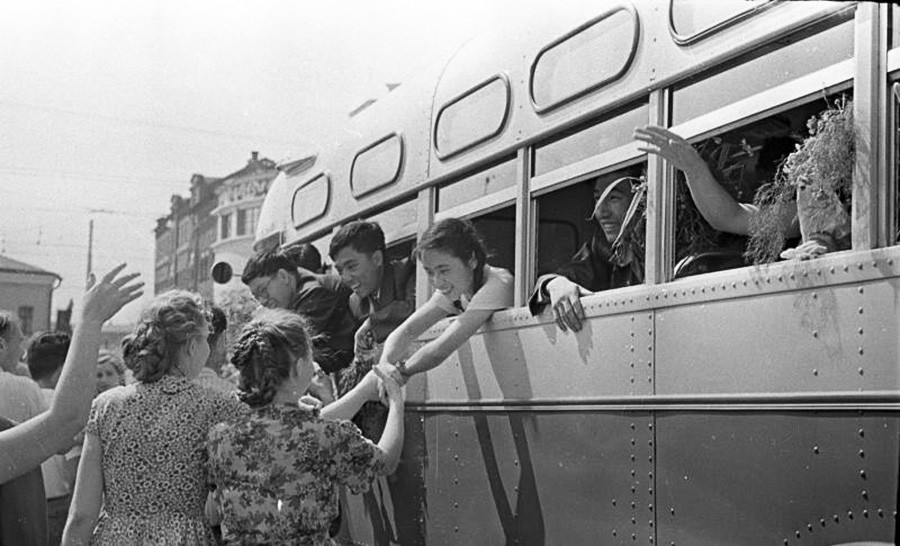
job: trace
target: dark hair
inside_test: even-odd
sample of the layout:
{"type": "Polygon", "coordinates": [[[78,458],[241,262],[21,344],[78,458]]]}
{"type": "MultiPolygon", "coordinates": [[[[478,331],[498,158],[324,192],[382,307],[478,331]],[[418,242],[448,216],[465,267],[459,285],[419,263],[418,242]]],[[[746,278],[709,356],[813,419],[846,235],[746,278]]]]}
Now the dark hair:
{"type": "Polygon", "coordinates": [[[770,137],[765,139],[762,144],[757,160],[757,170],[762,172],[767,180],[763,180],[770,183],[775,174],[788,155],[796,151],[798,142],[790,137],[783,137],[770,137]]]}
{"type": "Polygon", "coordinates": [[[122,340],[124,362],[133,372],[136,380],[148,383],[155,382],[171,371],[177,364],[177,355],[182,346],[193,336],[199,334],[204,322],[207,318],[203,303],[199,296],[183,290],[171,290],[156,297],[142,312],[134,332],[122,340]]]}
{"type": "Polygon", "coordinates": [[[474,257],[476,261],[476,266],[474,272],[474,288],[477,292],[483,282],[483,270],[487,257],[486,245],[472,222],[466,219],[456,218],[448,218],[432,224],[422,235],[416,247],[415,252],[417,258],[421,259],[422,252],[429,250],[435,250],[448,253],[465,262],[474,257]]]}
{"type": "Polygon", "coordinates": [[[239,390],[238,394],[241,400],[251,406],[256,407],[268,405],[274,397],[279,385],[289,377],[294,366],[298,359],[308,361],[311,367],[312,350],[311,340],[305,319],[301,315],[280,309],[265,309],[258,312],[254,318],[245,326],[235,347],[231,362],[240,373],[239,390]]]}
{"type": "Polygon", "coordinates": [[[256,254],[249,258],[244,268],[241,279],[244,284],[249,286],[254,279],[261,277],[275,275],[279,270],[283,269],[297,276],[296,265],[292,260],[279,249],[276,249],[256,254]]]}
{"type": "Polygon", "coordinates": [[[287,247],[282,251],[296,266],[315,273],[320,273],[322,269],[322,258],[320,253],[316,247],[310,243],[303,243],[287,247]]]}
{"type": "Polygon", "coordinates": [[[220,337],[225,331],[227,327],[227,318],[223,310],[217,306],[210,304],[209,309],[210,321],[209,319],[210,329],[210,335],[208,338],[209,347],[214,347],[220,337]]]}
{"type": "Polygon", "coordinates": [[[349,247],[358,252],[370,254],[378,250],[385,252],[385,237],[380,225],[375,222],[358,220],[344,224],[332,238],[329,248],[329,254],[332,259],[344,248],[349,247]]]}
{"type": "Polygon", "coordinates": [[[26,362],[30,373],[33,379],[38,380],[47,379],[63,366],[70,344],[70,336],[63,332],[38,332],[31,337],[26,350],[26,362]]]}
{"type": "Polygon", "coordinates": [[[9,330],[11,325],[15,323],[16,320],[14,316],[10,311],[0,310],[0,335],[5,339],[9,330]]]}

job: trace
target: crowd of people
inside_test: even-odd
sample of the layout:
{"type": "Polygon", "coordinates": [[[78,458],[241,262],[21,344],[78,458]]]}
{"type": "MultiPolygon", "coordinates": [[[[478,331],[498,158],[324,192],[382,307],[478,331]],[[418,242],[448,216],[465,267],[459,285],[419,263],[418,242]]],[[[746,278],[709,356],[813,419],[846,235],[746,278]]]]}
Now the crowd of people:
{"type": "MultiPolygon", "coordinates": [[[[39,332],[27,343],[11,314],[0,311],[0,544],[165,544],[274,543],[329,544],[338,531],[340,487],[363,492],[377,476],[391,473],[398,466],[403,442],[403,386],[411,376],[438,367],[498,310],[513,306],[513,278],[509,271],[491,265],[484,240],[469,220],[450,218],[436,222],[420,237],[413,256],[389,261],[379,224],[361,219],[341,226],[327,249],[337,274],[325,274],[320,254],[309,244],[262,252],[248,259],[241,280],[264,308],[256,313],[230,348],[225,346],[226,314],[197,295],[177,289],[157,296],[143,310],[133,332],[123,340],[121,353],[99,350],[101,325],[142,293],[142,285],[120,265],[88,288],[72,335],[39,332]],[[434,287],[434,294],[419,309],[415,306],[416,259],[434,287]],[[447,316],[457,316],[435,339],[415,348],[414,340],[447,316]],[[223,370],[228,354],[237,377],[224,377],[223,370]],[[26,362],[30,377],[23,377],[20,362],[26,362]]],[[[611,248],[629,226],[634,212],[634,191],[622,181],[641,178],[638,170],[617,178],[599,177],[595,180],[594,235],[562,268],[538,279],[528,304],[536,314],[549,305],[560,329],[578,331],[585,317],[579,298],[594,291],[642,282],[642,256],[628,255],[610,261],[611,248]]],[[[689,142],[664,129],[649,126],[635,132],[643,150],[661,156],[683,171],[699,210],[718,229],[745,233],[753,208],[736,202],[720,188],[689,142]]]]}

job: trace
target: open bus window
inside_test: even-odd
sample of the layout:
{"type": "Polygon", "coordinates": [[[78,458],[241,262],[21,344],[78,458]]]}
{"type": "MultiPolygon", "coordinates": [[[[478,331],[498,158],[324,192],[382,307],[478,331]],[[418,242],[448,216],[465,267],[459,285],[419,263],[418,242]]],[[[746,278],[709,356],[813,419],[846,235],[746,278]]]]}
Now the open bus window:
{"type": "Polygon", "coordinates": [[[642,283],[643,271],[646,221],[645,214],[646,195],[644,182],[646,165],[642,163],[595,176],[538,198],[538,222],[536,268],[536,276],[558,273],[589,290],[596,291],[642,283]]]}
{"type": "Polygon", "coordinates": [[[477,216],[470,217],[470,219],[484,240],[488,250],[488,264],[505,269],[512,273],[515,273],[515,227],[516,223],[515,206],[511,205],[477,216]]]}
{"type": "MultiPolygon", "coordinates": [[[[850,186],[853,158],[845,137],[834,140],[843,144],[822,157],[842,168],[844,175],[840,181],[812,179],[817,171],[811,162],[817,159],[809,152],[791,156],[799,174],[809,172],[810,178],[801,186],[791,185],[789,179],[778,173],[784,170],[785,160],[815,132],[822,134],[820,121],[826,119],[842,119],[837,114],[853,107],[848,93],[817,100],[694,144],[715,180],[735,202],[742,204],[739,210],[724,210],[708,197],[714,192],[706,191],[694,180],[690,187],[683,173],[678,172],[676,191],[675,278],[777,260],[784,250],[800,245],[801,229],[833,239],[827,251],[845,249],[849,243],[850,186]],[[811,229],[814,222],[823,223],[819,229],[811,229]],[[816,195],[814,200],[807,199],[806,195],[816,195]],[[808,187],[810,193],[800,195],[808,187]]],[[[837,172],[836,168],[828,168],[829,172],[837,172]]]]}

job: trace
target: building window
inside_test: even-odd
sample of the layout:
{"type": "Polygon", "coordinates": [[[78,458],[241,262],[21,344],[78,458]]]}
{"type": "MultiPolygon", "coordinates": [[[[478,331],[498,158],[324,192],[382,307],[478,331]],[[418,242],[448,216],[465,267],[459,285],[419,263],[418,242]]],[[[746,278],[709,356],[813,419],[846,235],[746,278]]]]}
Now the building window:
{"type": "Polygon", "coordinates": [[[223,240],[230,238],[231,234],[230,232],[231,222],[231,213],[227,214],[223,214],[221,217],[220,235],[220,239],[223,240]]]}
{"type": "Polygon", "coordinates": [[[236,235],[241,236],[246,235],[248,231],[247,225],[248,213],[247,215],[248,209],[238,209],[236,218],[237,220],[236,235]]]}
{"type": "Polygon", "coordinates": [[[34,308],[30,306],[20,306],[18,309],[18,315],[21,329],[24,336],[30,336],[33,332],[33,322],[34,308]]]}

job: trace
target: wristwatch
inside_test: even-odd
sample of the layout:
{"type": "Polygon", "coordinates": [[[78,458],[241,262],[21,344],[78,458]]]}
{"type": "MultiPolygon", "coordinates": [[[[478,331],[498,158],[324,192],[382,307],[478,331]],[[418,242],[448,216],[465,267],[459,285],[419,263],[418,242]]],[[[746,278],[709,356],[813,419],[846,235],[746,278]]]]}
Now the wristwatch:
{"type": "Polygon", "coordinates": [[[393,364],[399,373],[401,379],[400,384],[401,386],[405,385],[408,380],[410,376],[406,368],[406,360],[401,360],[393,364]]]}

